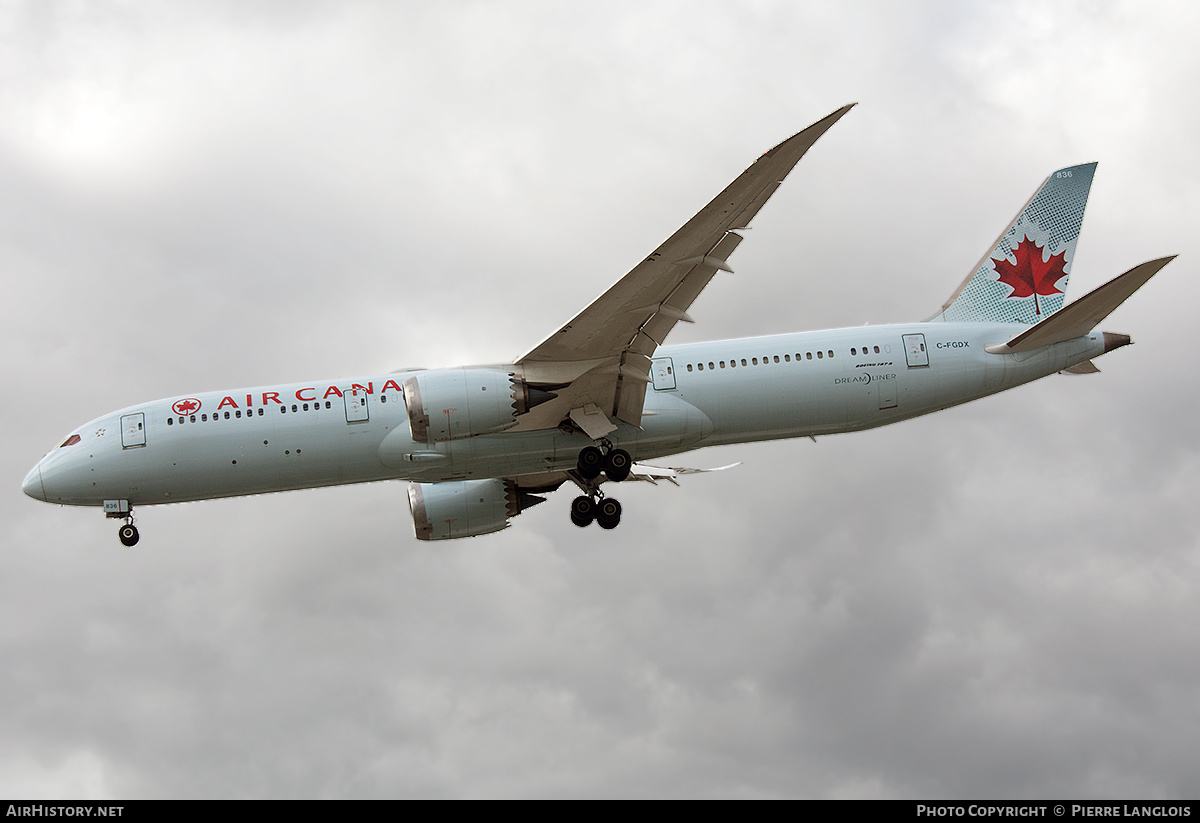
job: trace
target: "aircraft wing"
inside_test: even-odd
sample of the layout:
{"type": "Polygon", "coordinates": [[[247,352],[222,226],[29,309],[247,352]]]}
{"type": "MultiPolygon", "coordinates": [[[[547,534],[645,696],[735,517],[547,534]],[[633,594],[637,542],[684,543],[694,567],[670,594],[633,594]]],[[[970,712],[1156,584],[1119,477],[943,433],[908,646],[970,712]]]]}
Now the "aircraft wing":
{"type": "Polygon", "coordinates": [[[850,103],[766,152],[707,205],[617,283],[536,348],[517,361],[527,383],[549,387],[558,396],[529,410],[510,431],[525,431],[554,427],[569,416],[587,433],[596,438],[614,429],[611,417],[639,427],[651,365],[650,358],[678,321],[692,322],[686,311],[718,270],[731,271],[726,261],[743,238],[736,230],[745,228],[815,141],[854,106],[850,103]]]}

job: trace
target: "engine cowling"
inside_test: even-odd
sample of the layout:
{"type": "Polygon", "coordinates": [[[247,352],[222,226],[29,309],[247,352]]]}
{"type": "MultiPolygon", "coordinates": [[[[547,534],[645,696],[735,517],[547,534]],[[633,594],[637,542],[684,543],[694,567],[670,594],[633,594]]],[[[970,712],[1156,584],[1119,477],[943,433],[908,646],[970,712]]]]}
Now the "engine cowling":
{"type": "Polygon", "coordinates": [[[433,443],[499,432],[516,425],[518,416],[531,408],[555,397],[552,392],[530,386],[512,373],[496,369],[455,368],[422,372],[403,381],[403,392],[413,440],[422,443],[433,443]]]}
{"type": "Polygon", "coordinates": [[[498,531],[509,527],[508,520],[531,506],[544,502],[545,498],[521,491],[512,480],[497,479],[433,483],[409,483],[409,501],[416,537],[420,540],[439,540],[475,536],[498,531]]]}

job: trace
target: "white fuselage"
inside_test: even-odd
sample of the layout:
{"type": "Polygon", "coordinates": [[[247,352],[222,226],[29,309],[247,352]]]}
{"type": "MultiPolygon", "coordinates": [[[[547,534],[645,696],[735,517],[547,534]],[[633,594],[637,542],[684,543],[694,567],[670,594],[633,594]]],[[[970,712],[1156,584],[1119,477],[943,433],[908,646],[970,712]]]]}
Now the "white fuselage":
{"type": "MultiPolygon", "coordinates": [[[[30,473],[23,486],[29,495],[54,503],[97,506],[109,499],[138,506],[391,479],[437,481],[530,475],[571,469],[590,438],[578,431],[501,432],[429,444],[413,442],[401,386],[406,374],[382,375],[207,393],[132,406],[94,420],[75,431],[80,441],[53,449],[30,473]]],[[[1004,341],[1026,327],[1007,324],[933,322],[843,329],[660,347],[654,356],[653,382],[647,390],[641,429],[621,422],[608,439],[640,461],[714,445],[854,431],[889,424],[975,399],[1060,371],[1105,352],[1104,336],[1098,332],[1021,355],[985,353],[985,346],[1004,341]]]]}

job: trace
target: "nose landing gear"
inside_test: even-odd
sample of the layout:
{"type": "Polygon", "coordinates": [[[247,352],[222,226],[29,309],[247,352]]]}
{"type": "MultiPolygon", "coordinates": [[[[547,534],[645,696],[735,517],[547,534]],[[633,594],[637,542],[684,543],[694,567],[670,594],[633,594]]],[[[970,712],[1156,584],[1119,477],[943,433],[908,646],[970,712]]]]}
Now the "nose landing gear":
{"type": "Polygon", "coordinates": [[[119,528],[118,535],[122,544],[128,547],[136,545],[141,537],[134,523],[133,509],[128,500],[113,500],[103,500],[103,508],[106,518],[119,518],[125,521],[119,528]]]}
{"type": "Polygon", "coordinates": [[[133,523],[132,512],[125,523],[120,526],[118,533],[121,543],[130,548],[139,542],[140,536],[139,531],[133,523]]]}

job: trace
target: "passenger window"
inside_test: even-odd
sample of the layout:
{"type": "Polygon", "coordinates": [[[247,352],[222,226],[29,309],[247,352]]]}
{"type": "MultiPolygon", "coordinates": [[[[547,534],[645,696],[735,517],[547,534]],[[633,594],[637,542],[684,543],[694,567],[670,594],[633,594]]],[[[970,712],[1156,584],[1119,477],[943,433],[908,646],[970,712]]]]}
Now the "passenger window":
{"type": "Polygon", "coordinates": [[[688,372],[692,372],[693,370],[693,365],[691,364],[687,364],[687,370],[688,372]]]}
{"type": "Polygon", "coordinates": [[[174,424],[174,418],[168,418],[167,421],[167,425],[170,426],[174,424]]]}
{"type": "Polygon", "coordinates": [[[834,351],[832,350],[828,350],[827,354],[829,358],[833,358],[834,356],[834,351]]]}
{"type": "Polygon", "coordinates": [[[719,365],[723,370],[726,366],[726,365],[725,361],[719,361],[719,365]]]}
{"type": "Polygon", "coordinates": [[[785,362],[791,362],[791,355],[789,354],[785,354],[784,358],[785,362]]]}
{"type": "Polygon", "coordinates": [[[708,366],[709,369],[712,370],[715,368],[713,361],[709,361],[708,366]]]}
{"type": "Polygon", "coordinates": [[[699,363],[698,366],[698,370],[703,371],[704,369],[704,365],[703,363],[699,363]]]}
{"type": "Polygon", "coordinates": [[[806,359],[810,360],[814,358],[812,352],[807,352],[806,355],[806,359]]]}
{"type": "Polygon", "coordinates": [[[823,352],[819,351],[816,354],[818,359],[822,359],[823,357],[823,352]]]}
{"type": "Polygon", "coordinates": [[[852,347],[850,351],[850,352],[852,356],[856,356],[857,354],[856,348],[852,347]]]}
{"type": "Polygon", "coordinates": [[[239,419],[242,417],[242,411],[238,409],[235,413],[235,417],[239,419]]]}
{"type": "Polygon", "coordinates": [[[196,415],[190,415],[189,418],[192,423],[196,422],[196,415]]]}
{"type": "Polygon", "coordinates": [[[206,423],[208,419],[207,414],[202,414],[201,417],[201,421],[206,423]]]}
{"type": "Polygon", "coordinates": [[[308,411],[309,409],[309,405],[308,403],[304,403],[302,408],[303,408],[304,411],[308,411]]]}
{"type": "Polygon", "coordinates": [[[773,356],[773,360],[775,363],[779,363],[780,361],[780,359],[778,355],[773,356]]]}
{"type": "Polygon", "coordinates": [[[754,357],[756,358],[752,358],[752,364],[754,365],[758,365],[758,358],[754,357]]]}
{"type": "Polygon", "coordinates": [[[329,401],[325,401],[325,407],[326,409],[330,409],[331,407],[331,402],[329,401]]]}
{"type": "Polygon", "coordinates": [[[293,404],[291,408],[292,412],[294,413],[298,411],[298,408],[296,404],[293,404]]]}
{"type": "Polygon", "coordinates": [[[878,354],[880,353],[880,349],[879,346],[874,346],[874,353],[878,354]]]}

